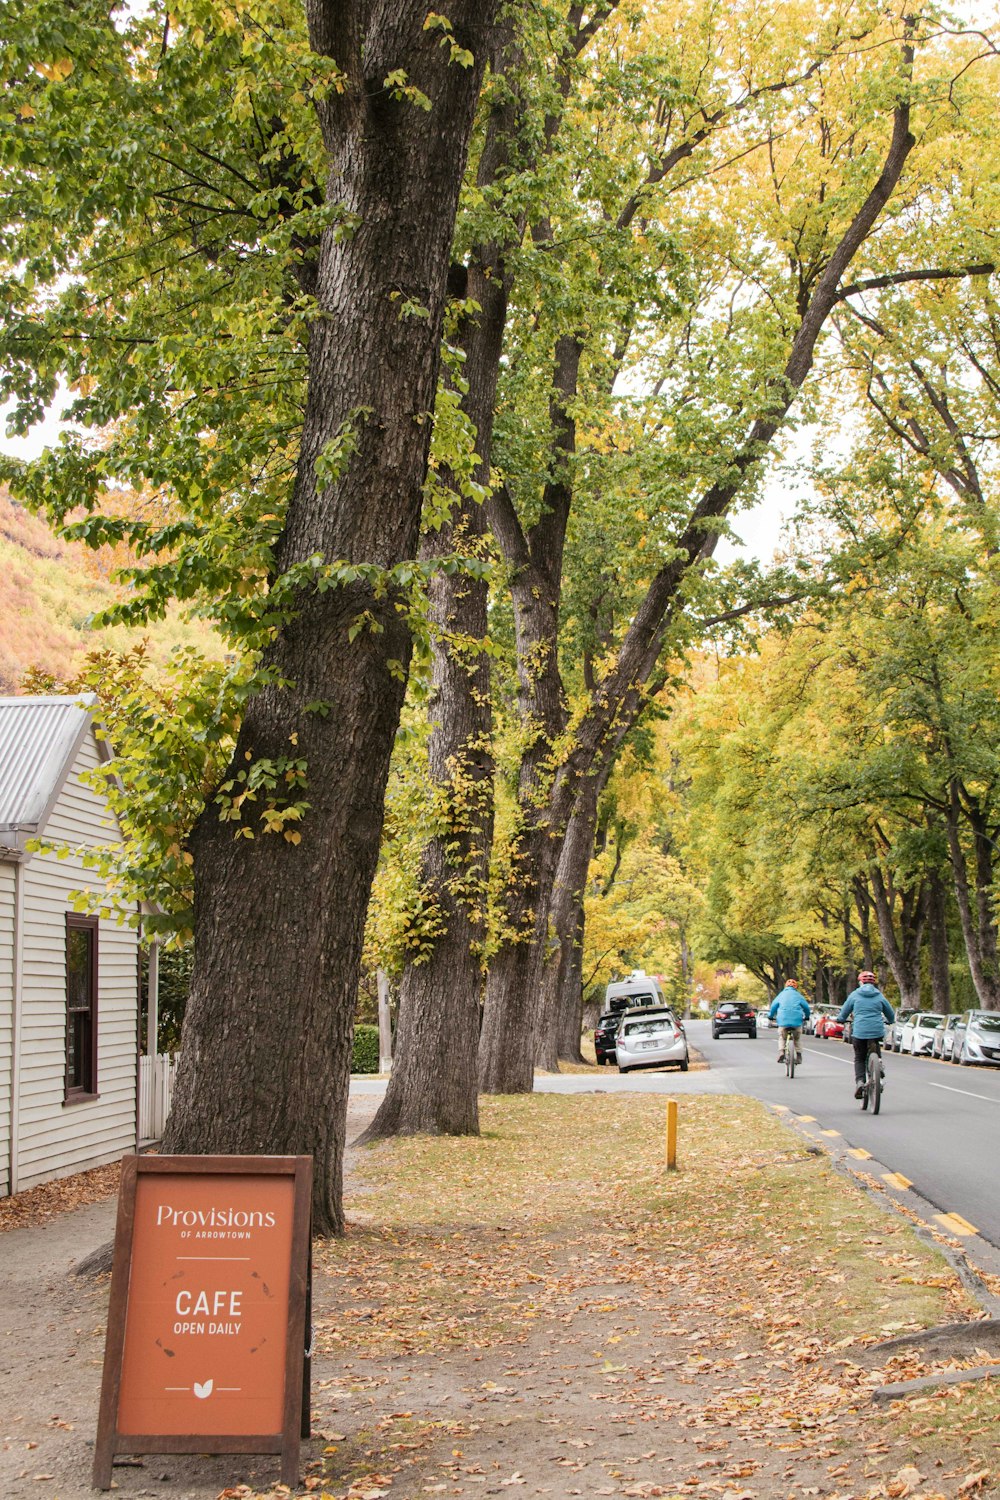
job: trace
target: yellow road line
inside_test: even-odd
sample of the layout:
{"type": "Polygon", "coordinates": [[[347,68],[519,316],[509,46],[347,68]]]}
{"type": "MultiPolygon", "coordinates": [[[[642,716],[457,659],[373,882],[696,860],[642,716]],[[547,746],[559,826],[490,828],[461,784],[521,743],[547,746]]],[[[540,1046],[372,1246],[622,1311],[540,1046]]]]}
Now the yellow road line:
{"type": "Polygon", "coordinates": [[[832,1129],[821,1130],[821,1134],[826,1137],[839,1137],[841,1133],[839,1131],[832,1129]]]}
{"type": "Polygon", "coordinates": [[[865,1160],[871,1160],[871,1153],[863,1148],[849,1148],[848,1153],[858,1159],[865,1160]]]}
{"type": "Polygon", "coordinates": [[[909,1189],[913,1185],[911,1181],[901,1174],[897,1172],[888,1172],[881,1174],[884,1181],[900,1190],[904,1190],[909,1189]]]}
{"type": "Polygon", "coordinates": [[[979,1231],[959,1214],[950,1211],[950,1213],[933,1215],[937,1222],[950,1233],[964,1237],[977,1235],[979,1231]]]}

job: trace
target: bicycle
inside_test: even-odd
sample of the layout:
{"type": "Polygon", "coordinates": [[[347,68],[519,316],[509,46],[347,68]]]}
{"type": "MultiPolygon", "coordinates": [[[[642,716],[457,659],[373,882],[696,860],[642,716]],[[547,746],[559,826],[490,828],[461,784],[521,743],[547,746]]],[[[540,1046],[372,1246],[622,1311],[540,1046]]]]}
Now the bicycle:
{"type": "Polygon", "coordinates": [[[794,1078],[796,1065],[796,1039],[794,1035],[790,1033],[785,1037],[785,1045],[784,1049],[785,1057],[786,1076],[791,1079],[794,1078]]]}
{"type": "Polygon", "coordinates": [[[866,1077],[862,1089],[861,1107],[863,1111],[867,1111],[870,1105],[872,1114],[878,1114],[880,1110],[882,1090],[882,1076],[881,1043],[876,1039],[869,1040],[866,1067],[866,1077]]]}

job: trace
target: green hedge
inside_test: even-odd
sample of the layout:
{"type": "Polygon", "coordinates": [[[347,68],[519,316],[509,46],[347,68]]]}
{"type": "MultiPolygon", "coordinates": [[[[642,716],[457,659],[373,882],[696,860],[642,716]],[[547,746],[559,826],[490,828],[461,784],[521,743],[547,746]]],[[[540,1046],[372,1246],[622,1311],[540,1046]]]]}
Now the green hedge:
{"type": "Polygon", "coordinates": [[[354,1033],[351,1072],[356,1074],[379,1073],[379,1030],[377,1025],[363,1024],[356,1025],[354,1033]]]}

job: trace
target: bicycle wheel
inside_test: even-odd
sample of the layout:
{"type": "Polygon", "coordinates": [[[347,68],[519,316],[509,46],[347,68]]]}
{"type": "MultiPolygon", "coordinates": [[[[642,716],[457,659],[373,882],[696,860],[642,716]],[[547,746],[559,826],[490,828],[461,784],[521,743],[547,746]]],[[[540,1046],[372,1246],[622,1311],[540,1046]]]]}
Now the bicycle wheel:
{"type": "Polygon", "coordinates": [[[789,1078],[793,1078],[795,1071],[795,1049],[794,1042],[790,1039],[786,1045],[786,1073],[789,1078]]]}
{"type": "Polygon", "coordinates": [[[869,1055],[867,1063],[867,1093],[870,1100],[873,1114],[878,1114],[880,1109],[881,1095],[881,1062],[878,1052],[872,1051],[869,1055]]]}

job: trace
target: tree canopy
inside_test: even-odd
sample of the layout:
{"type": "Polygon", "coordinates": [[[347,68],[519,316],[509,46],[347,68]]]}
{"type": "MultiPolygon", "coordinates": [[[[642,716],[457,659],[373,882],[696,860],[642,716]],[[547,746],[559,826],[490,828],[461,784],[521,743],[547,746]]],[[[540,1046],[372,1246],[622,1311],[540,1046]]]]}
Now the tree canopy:
{"type": "Polygon", "coordinates": [[[767,980],[805,950],[830,986],[877,937],[904,985],[918,984],[922,935],[956,916],[978,994],[999,1000],[993,903],[996,362],[996,44],[984,31],[867,0],[607,3],[501,8],[492,0],[459,0],[444,14],[401,0],[153,4],[139,11],[12,0],[0,52],[0,256],[9,316],[0,337],[0,391],[22,432],[68,387],[70,431],[37,461],[2,465],[16,493],[78,540],[125,549],[113,619],[154,623],[178,602],[219,633],[222,663],[190,654],[154,677],[138,656],[93,665],[135,791],[121,879],[148,890],[196,949],[171,1147],[195,1150],[311,1150],[318,1160],[316,1222],[335,1229],[351,1022],[362,959],[402,972],[414,1056],[442,992],[461,991],[465,1095],[432,1128],[475,1128],[474,1052],[485,976],[479,1079],[488,1090],[528,1089],[610,921],[619,957],[689,974],[689,939],[767,980]],[[734,514],[758,498],[781,444],[805,423],[818,435],[808,475],[815,500],[796,549],[772,567],[714,560],[734,514]],[[688,704],[678,694],[712,635],[731,656],[688,704]],[[645,719],[671,711],[673,739],[644,751],[645,719]]]}

